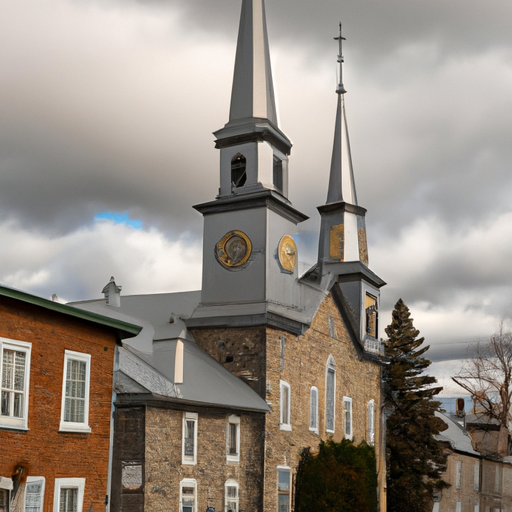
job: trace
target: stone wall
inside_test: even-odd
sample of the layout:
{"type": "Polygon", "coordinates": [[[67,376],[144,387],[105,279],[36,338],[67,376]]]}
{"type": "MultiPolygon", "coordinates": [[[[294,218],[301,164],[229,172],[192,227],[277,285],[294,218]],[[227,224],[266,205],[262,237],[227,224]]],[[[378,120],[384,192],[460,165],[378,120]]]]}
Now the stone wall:
{"type": "Polygon", "coordinates": [[[214,507],[219,512],[224,510],[226,480],[231,479],[239,484],[239,511],[255,512],[262,511],[264,423],[264,413],[238,413],[240,417],[240,462],[227,462],[227,429],[228,417],[237,412],[210,408],[188,408],[187,412],[198,412],[197,437],[197,463],[192,465],[182,464],[182,452],[183,410],[148,406],[146,416],[145,512],[180,512],[180,482],[184,479],[195,479],[197,484],[197,511],[204,511],[208,507],[214,507]]]}

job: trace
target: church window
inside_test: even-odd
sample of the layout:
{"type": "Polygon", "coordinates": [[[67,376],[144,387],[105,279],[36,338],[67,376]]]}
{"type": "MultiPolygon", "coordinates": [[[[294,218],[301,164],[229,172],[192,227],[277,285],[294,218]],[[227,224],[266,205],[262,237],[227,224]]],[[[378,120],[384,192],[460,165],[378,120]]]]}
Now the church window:
{"type": "Polygon", "coordinates": [[[366,294],[365,308],[366,318],[366,334],[372,337],[377,338],[378,334],[378,309],[377,298],[369,294],[366,294]]]}
{"type": "Polygon", "coordinates": [[[480,492],[480,466],[479,462],[476,462],[474,466],[474,490],[478,492],[479,490],[480,492]]]}
{"type": "Polygon", "coordinates": [[[183,418],[183,432],[182,455],[182,464],[196,464],[197,460],[197,433],[198,415],[197,413],[185,412],[183,418]]]}
{"type": "Polygon", "coordinates": [[[285,337],[281,337],[280,340],[280,366],[281,370],[284,369],[285,365],[285,349],[286,339],[285,337]]]}
{"type": "Polygon", "coordinates": [[[291,487],[290,468],[286,467],[278,467],[278,512],[290,512],[290,493],[291,487]]]}
{"type": "Polygon", "coordinates": [[[247,179],[246,168],[246,158],[242,154],[238,153],[238,154],[234,156],[231,162],[231,176],[232,188],[236,188],[241,187],[245,184],[247,179]]]}
{"type": "Polygon", "coordinates": [[[239,508],[238,509],[239,501],[239,490],[238,483],[230,478],[225,485],[225,508],[226,512],[238,512],[239,508]]]}
{"type": "Polygon", "coordinates": [[[318,390],[314,385],[310,391],[310,413],[309,430],[316,432],[318,432],[318,390]]]}
{"type": "Polygon", "coordinates": [[[456,488],[457,490],[461,489],[462,485],[462,461],[457,461],[456,466],[456,488]]]}
{"type": "Polygon", "coordinates": [[[28,476],[26,485],[25,502],[25,512],[42,512],[43,508],[43,504],[45,481],[44,477],[34,477],[28,476]]]}
{"type": "Polygon", "coordinates": [[[228,419],[227,430],[227,460],[233,462],[238,462],[240,454],[240,417],[235,415],[231,415],[228,419]]]}
{"type": "Polygon", "coordinates": [[[283,192],[283,163],[281,159],[274,155],[273,162],[273,182],[274,186],[279,192],[283,192]]]}
{"type": "Polygon", "coordinates": [[[8,504],[9,498],[8,491],[3,489],[0,489],[0,512],[8,512],[8,504]]]}
{"type": "Polygon", "coordinates": [[[353,431],[352,408],[352,398],[348,397],[343,397],[344,408],[345,438],[349,439],[353,439],[353,431]]]}
{"type": "Polygon", "coordinates": [[[337,333],[336,328],[335,321],[333,317],[329,316],[328,319],[329,333],[331,338],[337,339],[337,333]]]}
{"type": "Polygon", "coordinates": [[[0,426],[25,429],[27,427],[28,405],[29,375],[31,346],[30,343],[21,342],[0,338],[0,426]]]}
{"type": "Polygon", "coordinates": [[[368,425],[367,442],[371,445],[375,444],[375,403],[373,399],[368,402],[368,425]]]}
{"type": "Polygon", "coordinates": [[[335,380],[336,373],[334,360],[332,356],[329,356],[326,371],[326,410],[325,414],[326,418],[326,431],[332,433],[334,432],[335,424],[335,380]]]}
{"type": "Polygon", "coordinates": [[[197,483],[195,479],[182,479],[180,486],[180,512],[197,512],[197,508],[196,504],[197,500],[197,483]]]}
{"type": "Polygon", "coordinates": [[[291,398],[290,385],[284,381],[280,381],[280,430],[291,430],[290,409],[291,402],[291,398]]]}

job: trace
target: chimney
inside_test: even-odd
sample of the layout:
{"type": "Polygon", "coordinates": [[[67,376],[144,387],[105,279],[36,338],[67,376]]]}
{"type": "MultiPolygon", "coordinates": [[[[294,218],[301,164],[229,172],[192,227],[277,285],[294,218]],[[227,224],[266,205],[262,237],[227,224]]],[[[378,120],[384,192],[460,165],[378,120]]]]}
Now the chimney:
{"type": "Polygon", "coordinates": [[[107,305],[116,307],[120,307],[120,294],[122,287],[116,285],[115,281],[112,275],[108,284],[103,288],[102,292],[104,295],[107,302],[107,305]]]}

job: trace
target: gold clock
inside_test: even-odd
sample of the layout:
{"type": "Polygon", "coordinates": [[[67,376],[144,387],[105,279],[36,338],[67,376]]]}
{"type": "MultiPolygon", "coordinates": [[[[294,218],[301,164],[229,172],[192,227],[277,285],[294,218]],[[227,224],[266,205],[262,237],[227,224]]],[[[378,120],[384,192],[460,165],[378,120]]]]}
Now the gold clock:
{"type": "Polygon", "coordinates": [[[215,255],[220,264],[227,268],[239,267],[245,264],[251,255],[252,251],[252,244],[248,236],[241,231],[233,230],[225,234],[223,238],[215,245],[215,255]]]}
{"type": "Polygon", "coordinates": [[[279,243],[278,250],[278,258],[282,268],[289,272],[293,272],[296,264],[297,258],[297,248],[295,243],[292,237],[288,235],[284,235],[281,239],[279,243]]]}

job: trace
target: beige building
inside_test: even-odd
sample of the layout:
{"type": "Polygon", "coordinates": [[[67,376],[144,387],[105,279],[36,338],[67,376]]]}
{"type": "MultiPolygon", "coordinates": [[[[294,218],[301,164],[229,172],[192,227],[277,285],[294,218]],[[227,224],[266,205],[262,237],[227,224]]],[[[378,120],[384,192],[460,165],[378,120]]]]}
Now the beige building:
{"type": "Polygon", "coordinates": [[[120,289],[113,280],[104,289],[105,298],[81,303],[75,306],[139,324],[143,331],[121,349],[116,374],[116,399],[112,510],[127,512],[205,512],[290,512],[294,510],[294,477],[302,449],[317,446],[321,440],[350,438],[356,443],[365,440],[377,449],[379,510],[385,511],[385,467],[381,403],[382,357],[379,336],[380,288],[386,283],[369,269],[364,208],[358,205],[345,114],[345,91],[342,81],[342,35],[337,36],[339,72],[334,143],[326,203],[318,208],[321,222],[317,262],[301,275],[296,237],[299,223],[307,219],[288,199],[288,187],[293,174],[289,162],[292,144],[278,126],[263,0],[243,0],[238,40],[229,121],[214,134],[220,154],[219,189],[212,192],[213,200],[193,207],[204,216],[202,289],[192,292],[120,297],[120,289]]]}

